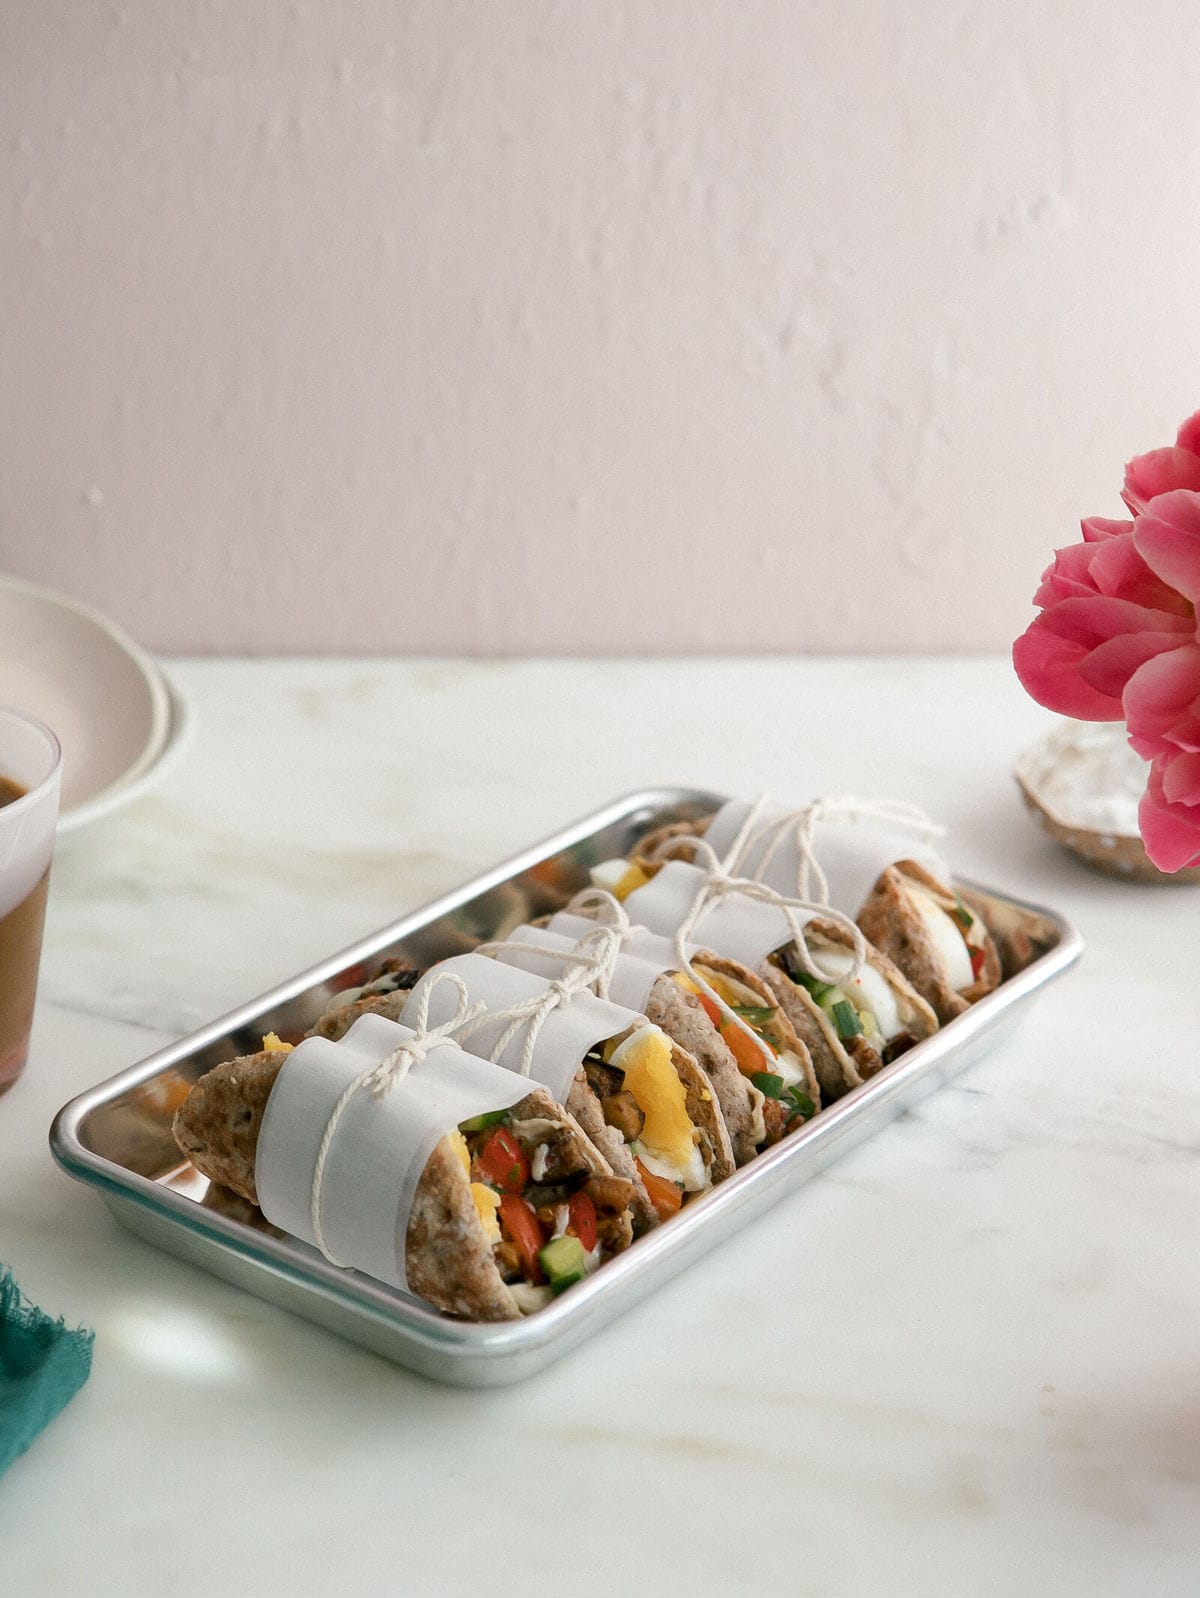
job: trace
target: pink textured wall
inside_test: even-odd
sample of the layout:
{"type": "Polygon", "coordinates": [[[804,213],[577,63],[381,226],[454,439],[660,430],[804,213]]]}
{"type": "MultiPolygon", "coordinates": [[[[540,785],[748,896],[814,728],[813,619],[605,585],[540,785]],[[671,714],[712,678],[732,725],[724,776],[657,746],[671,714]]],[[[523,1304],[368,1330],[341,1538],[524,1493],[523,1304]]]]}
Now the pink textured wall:
{"type": "Polygon", "coordinates": [[[0,569],[67,590],[108,610],[149,646],[168,651],[426,652],[992,649],[1024,627],[1037,574],[1083,513],[1116,513],[1120,465],[1200,403],[1193,224],[1200,183],[1200,11],[1172,0],[903,5],[733,0],[488,5],[469,0],[245,5],[241,0],[165,0],[143,7],[60,0],[9,0],[0,19],[0,304],[0,569]]]}

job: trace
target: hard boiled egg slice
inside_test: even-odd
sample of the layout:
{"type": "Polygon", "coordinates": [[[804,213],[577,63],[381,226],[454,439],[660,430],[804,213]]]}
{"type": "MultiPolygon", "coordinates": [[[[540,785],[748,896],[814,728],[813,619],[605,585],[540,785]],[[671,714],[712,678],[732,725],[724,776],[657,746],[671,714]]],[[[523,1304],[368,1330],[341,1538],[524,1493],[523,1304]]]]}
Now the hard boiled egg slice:
{"type": "Polygon", "coordinates": [[[592,866],[589,873],[592,885],[610,892],[618,901],[622,901],[630,894],[650,880],[641,868],[624,859],[614,859],[592,866]]]}
{"type": "Polygon", "coordinates": [[[645,1118],[641,1134],[633,1148],[649,1170],[683,1186],[686,1191],[699,1191],[709,1184],[697,1143],[697,1133],[687,1113],[685,1088],[674,1068],[670,1039],[657,1027],[649,1024],[631,1033],[615,1050],[609,1063],[624,1073],[624,1088],[630,1092],[645,1118]]]}
{"type": "Polygon", "coordinates": [[[929,892],[909,881],[907,885],[911,902],[917,911],[936,952],[944,967],[950,984],[959,993],[974,984],[974,979],[968,947],[961,930],[950,915],[929,892]]]}
{"type": "Polygon", "coordinates": [[[855,1008],[870,1013],[885,1040],[890,1040],[904,1029],[895,996],[885,979],[868,963],[864,962],[858,976],[851,981],[849,974],[853,969],[854,957],[849,950],[822,947],[813,951],[816,963],[822,970],[830,973],[828,980],[835,982],[845,993],[855,1008]]]}

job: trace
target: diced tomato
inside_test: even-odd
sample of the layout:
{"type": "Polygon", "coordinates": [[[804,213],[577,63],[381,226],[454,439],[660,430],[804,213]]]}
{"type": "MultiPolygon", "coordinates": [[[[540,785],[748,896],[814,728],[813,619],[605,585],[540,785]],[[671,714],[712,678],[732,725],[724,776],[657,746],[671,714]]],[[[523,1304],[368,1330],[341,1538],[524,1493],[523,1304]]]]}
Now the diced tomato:
{"type": "Polygon", "coordinates": [[[721,1029],[722,1038],[733,1054],[742,1073],[748,1077],[770,1068],[766,1063],[767,1052],[773,1054],[768,1045],[759,1043],[736,1022],[730,1021],[721,1029]]]}
{"type": "Polygon", "coordinates": [[[502,1230],[520,1253],[523,1267],[529,1280],[539,1285],[544,1278],[538,1255],[545,1240],[543,1229],[531,1205],[519,1195],[507,1193],[500,1196],[499,1217],[502,1230]]]}
{"type": "Polygon", "coordinates": [[[587,1253],[596,1247],[598,1225],[596,1207],[590,1195],[581,1190],[571,1196],[568,1208],[569,1216],[567,1232],[576,1236],[587,1253]]]}
{"type": "Polygon", "coordinates": [[[645,1186],[647,1194],[661,1221],[665,1221],[678,1212],[682,1206],[683,1198],[682,1189],[674,1183],[648,1170],[641,1161],[635,1158],[635,1163],[645,1186]]]}
{"type": "Polygon", "coordinates": [[[697,997],[713,1025],[720,1029],[727,1019],[714,999],[707,994],[700,993],[697,997]]]}
{"type": "Polygon", "coordinates": [[[975,980],[979,980],[986,957],[985,950],[968,945],[968,951],[970,958],[972,973],[975,980]]]}
{"type": "Polygon", "coordinates": [[[527,1156],[514,1136],[507,1128],[497,1127],[487,1139],[477,1157],[477,1164],[484,1179],[504,1193],[519,1194],[530,1179],[530,1166],[527,1156]]]}

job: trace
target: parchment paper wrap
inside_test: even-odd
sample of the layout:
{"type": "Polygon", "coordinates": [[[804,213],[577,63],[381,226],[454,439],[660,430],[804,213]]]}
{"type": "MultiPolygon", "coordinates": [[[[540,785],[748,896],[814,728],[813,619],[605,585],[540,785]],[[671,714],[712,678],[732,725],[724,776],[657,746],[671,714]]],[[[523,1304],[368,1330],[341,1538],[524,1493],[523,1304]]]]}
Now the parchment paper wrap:
{"type": "MultiPolygon", "coordinates": [[[[584,1054],[594,1045],[644,1021],[636,1012],[599,998],[583,989],[549,1012],[540,1028],[528,1080],[541,1083],[558,1103],[563,1103],[584,1054]]],[[[440,972],[455,974],[464,982],[471,1002],[484,1002],[489,1012],[500,1012],[546,993],[551,979],[483,955],[471,953],[444,960],[430,970],[413,989],[402,1013],[407,1021],[414,1013],[422,992],[440,972]]],[[[464,1040],[463,1047],[489,1058],[510,1024],[509,1016],[490,1016],[464,1040]]],[[[429,1024],[434,1027],[449,1020],[454,1011],[455,996],[448,982],[435,988],[429,1004],[429,1024]]],[[[523,1022],[499,1056],[497,1064],[517,1073],[525,1044],[526,1030],[523,1022]]]]}
{"type": "MultiPolygon", "coordinates": [[[[827,877],[831,907],[855,917],[882,871],[902,859],[913,859],[945,883],[950,881],[949,867],[939,853],[919,837],[865,816],[861,820],[821,819],[814,829],[812,852],[827,877]]],[[[784,895],[797,895],[799,855],[793,833],[775,850],[765,875],[760,877],[758,866],[762,851],[751,843],[732,870],[732,875],[754,877],[784,895]]],[[[719,858],[724,859],[752,805],[748,801],[734,800],[721,807],[704,834],[719,858]]],[[[751,839],[765,827],[800,808],[784,803],[766,803],[759,812],[751,839]]],[[[815,883],[810,879],[810,895],[815,891],[815,883]]]]}
{"type": "MultiPolygon", "coordinates": [[[[755,969],[770,953],[791,941],[792,933],[787,915],[779,907],[731,894],[708,908],[693,929],[692,946],[710,949],[755,969]]],[[[683,861],[668,861],[650,882],[632,892],[623,903],[631,920],[663,936],[672,937],[688,913],[699,888],[708,874],[705,869],[683,861]]],[[[809,917],[798,910],[797,918],[802,926],[809,917]]]]}
{"type": "MultiPolygon", "coordinates": [[[[639,1013],[643,1011],[655,982],[663,973],[680,969],[680,962],[673,939],[664,937],[640,926],[632,926],[625,937],[610,980],[609,997],[614,1002],[639,1013]]],[[[599,922],[564,911],[553,916],[545,929],[521,927],[508,935],[511,943],[536,943],[548,949],[572,950],[582,939],[594,934],[599,922]]],[[[502,945],[498,951],[499,958],[549,976],[555,964],[563,965],[551,956],[539,961],[536,955],[525,956],[502,945]]],[[[684,950],[689,956],[695,952],[696,945],[687,943],[684,950]]]]}
{"type": "MultiPolygon", "coordinates": [[[[364,1088],[350,1099],[336,1127],[324,1170],[321,1198],[321,1220],[327,1246],[336,1258],[391,1286],[406,1289],[405,1242],[412,1203],[424,1166],[440,1138],[466,1118],[516,1104],[529,1089],[523,1079],[465,1052],[452,1042],[441,1041],[381,1097],[364,1088]]],[[[257,1148],[255,1177],[260,1207],[269,1221],[316,1247],[311,1215],[312,1193],[319,1148],[331,1115],[348,1084],[416,1035],[410,1028],[372,1013],[359,1018],[338,1044],[315,1036],[297,1045],[283,1065],[267,1103],[257,1148]]]]}

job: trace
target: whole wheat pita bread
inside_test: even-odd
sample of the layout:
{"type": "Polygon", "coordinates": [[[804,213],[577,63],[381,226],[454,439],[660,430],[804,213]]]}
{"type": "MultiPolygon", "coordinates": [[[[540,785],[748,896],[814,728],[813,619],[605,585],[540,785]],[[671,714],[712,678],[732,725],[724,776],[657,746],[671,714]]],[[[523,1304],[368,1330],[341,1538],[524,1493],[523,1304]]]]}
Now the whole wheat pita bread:
{"type": "Polygon", "coordinates": [[[696,820],[667,823],[645,834],[630,851],[629,860],[644,870],[654,871],[667,859],[691,860],[696,852],[688,846],[689,840],[704,836],[713,817],[707,816],[696,820]],[[675,847],[666,847],[672,839],[675,847]]]}
{"type": "MultiPolygon", "coordinates": [[[[951,918],[957,920],[957,900],[953,891],[918,862],[906,858],[883,870],[856,915],[857,925],[875,948],[886,954],[928,1004],[943,1025],[996,988],[1003,976],[999,949],[985,918],[973,909],[982,935],[983,964],[974,983],[956,990],[922,916],[913,903],[908,880],[925,888],[951,918]]],[[[666,859],[692,859],[695,851],[687,846],[690,839],[704,836],[712,817],[666,824],[643,836],[629,858],[651,877],[666,859]]]]}
{"type": "Polygon", "coordinates": [[[914,903],[909,883],[914,882],[927,891],[951,919],[957,920],[958,904],[952,892],[916,862],[903,861],[883,871],[857,917],[859,927],[875,946],[888,955],[933,1009],[942,1024],[959,1015],[1001,982],[1001,963],[997,947],[982,917],[974,914],[983,938],[983,962],[977,978],[970,986],[958,991],[951,983],[949,973],[924,920],[914,903]]]}
{"type": "Polygon", "coordinates": [[[820,1089],[822,1103],[832,1103],[861,1084],[864,1079],[856,1063],[843,1047],[827,1014],[803,987],[793,981],[779,965],[769,958],[760,968],[760,975],[808,1052],[820,1089]]]}
{"type": "Polygon", "coordinates": [[[755,1103],[748,1081],[741,1072],[733,1055],[695,996],[683,990],[669,973],[656,979],[645,1006],[647,1018],[660,1027],[672,1040],[691,1054],[706,1073],[716,1095],[736,1165],[741,1166],[756,1155],[757,1147],[754,1135],[755,1103]]]}
{"type": "MultiPolygon", "coordinates": [[[[698,999],[679,985],[671,971],[657,979],[645,1004],[646,1016],[695,1059],[710,1079],[736,1167],[747,1163],[760,1149],[754,1135],[756,1119],[754,1095],[735,1058],[698,999]]],[[[728,983],[745,989],[745,1003],[777,1008],[777,1001],[760,979],[746,966],[705,949],[694,954],[692,963],[719,972],[728,983]]],[[[781,1015],[781,1043],[801,1060],[809,1095],[817,1107],[820,1103],[820,1090],[808,1050],[785,1016],[781,1015]]],[[[585,905],[578,912],[589,917],[599,915],[597,906],[585,905]]],[[[690,822],[659,830],[673,835],[676,828],[693,826],[690,822]]]]}
{"type": "Polygon", "coordinates": [[[701,1132],[701,1153],[713,1186],[733,1175],[736,1165],[729,1136],[711,1080],[692,1054],[671,1039],[671,1061],[684,1088],[687,1113],[693,1124],[701,1132]]]}

